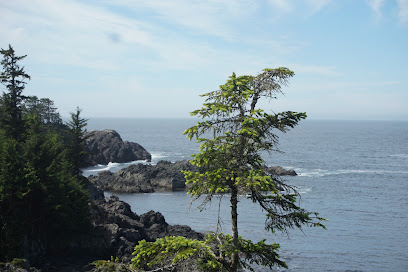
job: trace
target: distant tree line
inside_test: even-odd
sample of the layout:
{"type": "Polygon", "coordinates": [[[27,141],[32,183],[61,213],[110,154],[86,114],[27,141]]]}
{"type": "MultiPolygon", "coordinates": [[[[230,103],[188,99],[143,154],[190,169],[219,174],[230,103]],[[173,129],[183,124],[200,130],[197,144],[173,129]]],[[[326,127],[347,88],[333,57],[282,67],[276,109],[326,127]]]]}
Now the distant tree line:
{"type": "Polygon", "coordinates": [[[33,264],[41,262],[51,248],[62,245],[78,232],[90,226],[88,205],[89,201],[89,196],[85,186],[86,179],[81,176],[79,167],[83,159],[84,154],[83,149],[86,120],[80,117],[81,110],[77,108],[75,112],[71,114],[71,122],[64,124],[52,100],[35,96],[24,96],[23,92],[26,84],[30,77],[19,63],[27,56],[16,56],[13,48],[9,45],[9,49],[0,49],[2,54],[0,81],[6,87],[0,99],[0,261],[9,261],[16,257],[29,259],[33,264]]]}

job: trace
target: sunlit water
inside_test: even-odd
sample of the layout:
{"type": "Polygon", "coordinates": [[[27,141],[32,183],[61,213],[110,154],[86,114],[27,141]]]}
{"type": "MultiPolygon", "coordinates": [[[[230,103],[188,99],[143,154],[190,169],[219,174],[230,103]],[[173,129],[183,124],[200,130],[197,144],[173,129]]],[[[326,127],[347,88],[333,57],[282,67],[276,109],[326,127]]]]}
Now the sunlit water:
{"type": "MultiPolygon", "coordinates": [[[[299,176],[286,178],[287,183],[297,186],[302,195],[301,206],[311,211],[319,212],[321,216],[330,219],[326,222],[327,230],[312,228],[304,228],[302,232],[297,230],[291,231],[289,237],[280,233],[272,234],[265,231],[263,227],[265,219],[259,208],[245,198],[240,198],[239,209],[239,231],[241,236],[255,241],[266,239],[270,242],[277,242],[281,245],[280,254],[289,266],[289,271],[408,271],[408,122],[310,121],[306,120],[292,131],[280,136],[280,148],[285,154],[275,153],[265,157],[268,165],[279,165],[297,170],[299,176]]],[[[88,130],[109,128],[117,130],[124,140],[134,141],[145,147],[153,156],[153,164],[162,159],[173,161],[187,159],[198,150],[198,144],[188,141],[182,133],[185,129],[194,124],[195,120],[171,119],[91,119],[88,123],[88,130]]],[[[217,226],[218,202],[217,198],[207,210],[199,212],[194,205],[190,207],[190,197],[184,192],[172,192],[168,193],[138,194],[120,194],[119,197],[131,205],[134,212],[141,214],[150,210],[161,211],[169,224],[186,224],[198,231],[214,231],[217,226]]],[[[221,216],[224,231],[229,233],[229,196],[225,195],[221,201],[221,216]]],[[[126,164],[112,164],[86,169],[83,174],[88,175],[101,170],[116,171],[126,164]]]]}

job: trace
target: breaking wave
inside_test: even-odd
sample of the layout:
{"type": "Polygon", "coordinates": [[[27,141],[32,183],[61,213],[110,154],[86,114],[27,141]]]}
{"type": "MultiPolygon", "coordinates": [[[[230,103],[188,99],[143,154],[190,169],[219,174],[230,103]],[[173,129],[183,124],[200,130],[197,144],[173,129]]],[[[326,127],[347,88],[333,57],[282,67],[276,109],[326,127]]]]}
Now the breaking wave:
{"type": "Polygon", "coordinates": [[[129,166],[135,164],[145,164],[149,163],[143,160],[136,160],[138,161],[133,161],[125,163],[114,163],[110,162],[106,165],[98,164],[98,165],[85,168],[81,169],[83,174],[83,176],[88,177],[91,175],[96,175],[100,172],[105,171],[115,172],[121,169],[129,166]]]}
{"type": "Polygon", "coordinates": [[[314,169],[309,169],[295,168],[296,173],[297,172],[298,176],[309,177],[320,177],[334,175],[358,174],[408,174],[408,171],[398,171],[380,170],[376,170],[354,169],[343,169],[336,170],[314,169]]]}
{"type": "Polygon", "coordinates": [[[389,155],[389,157],[393,157],[398,158],[408,159],[408,154],[392,154],[394,155],[389,155]]]}

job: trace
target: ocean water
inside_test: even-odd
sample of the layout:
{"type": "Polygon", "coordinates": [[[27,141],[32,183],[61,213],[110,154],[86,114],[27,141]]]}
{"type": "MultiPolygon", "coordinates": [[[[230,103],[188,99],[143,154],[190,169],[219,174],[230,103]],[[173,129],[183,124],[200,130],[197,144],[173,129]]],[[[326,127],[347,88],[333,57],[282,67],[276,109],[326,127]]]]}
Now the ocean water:
{"type": "MultiPolygon", "coordinates": [[[[408,122],[378,121],[319,121],[305,120],[291,131],[280,135],[279,149],[285,153],[264,154],[268,165],[279,165],[296,170],[299,176],[286,178],[287,183],[296,186],[301,194],[301,206],[310,211],[318,212],[323,217],[330,220],[326,223],[327,230],[305,227],[302,231],[296,230],[290,231],[289,236],[279,233],[273,234],[264,230],[265,217],[257,206],[248,201],[245,197],[241,197],[239,204],[239,231],[241,236],[256,241],[266,238],[268,242],[277,242],[281,245],[280,254],[290,268],[286,271],[408,271],[408,122]]],[[[95,119],[88,120],[88,130],[109,128],[118,131],[124,140],[134,141],[142,145],[153,155],[152,163],[156,163],[160,160],[176,161],[186,159],[198,151],[198,143],[189,142],[182,133],[187,128],[195,124],[193,119],[95,119]]],[[[203,212],[198,211],[197,204],[190,205],[190,197],[184,192],[171,192],[169,193],[137,194],[119,194],[120,199],[129,203],[137,214],[153,210],[161,212],[169,224],[186,224],[198,231],[216,230],[218,210],[220,213],[224,232],[229,233],[229,195],[222,196],[220,206],[217,199],[203,212]]],[[[101,170],[115,171],[128,164],[111,164],[85,169],[84,175],[93,174],[101,170]]]]}

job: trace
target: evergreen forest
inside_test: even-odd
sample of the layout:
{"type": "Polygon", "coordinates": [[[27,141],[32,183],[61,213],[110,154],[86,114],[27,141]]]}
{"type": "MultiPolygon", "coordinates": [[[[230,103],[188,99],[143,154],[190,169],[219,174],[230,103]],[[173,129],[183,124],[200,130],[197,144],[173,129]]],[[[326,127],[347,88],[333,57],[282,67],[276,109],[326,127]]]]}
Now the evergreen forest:
{"type": "Polygon", "coordinates": [[[81,118],[79,108],[71,116],[71,121],[64,124],[52,100],[48,98],[39,98],[35,96],[25,96],[24,89],[30,78],[21,63],[26,56],[17,56],[13,48],[9,45],[8,49],[1,49],[2,61],[1,80],[3,93],[0,99],[0,261],[6,262],[18,258],[24,258],[30,260],[33,265],[40,265],[44,258],[50,251],[55,252],[64,247],[71,237],[90,226],[89,217],[89,196],[86,189],[86,179],[81,176],[79,168],[83,155],[83,134],[85,130],[86,120],[81,118]]]}

